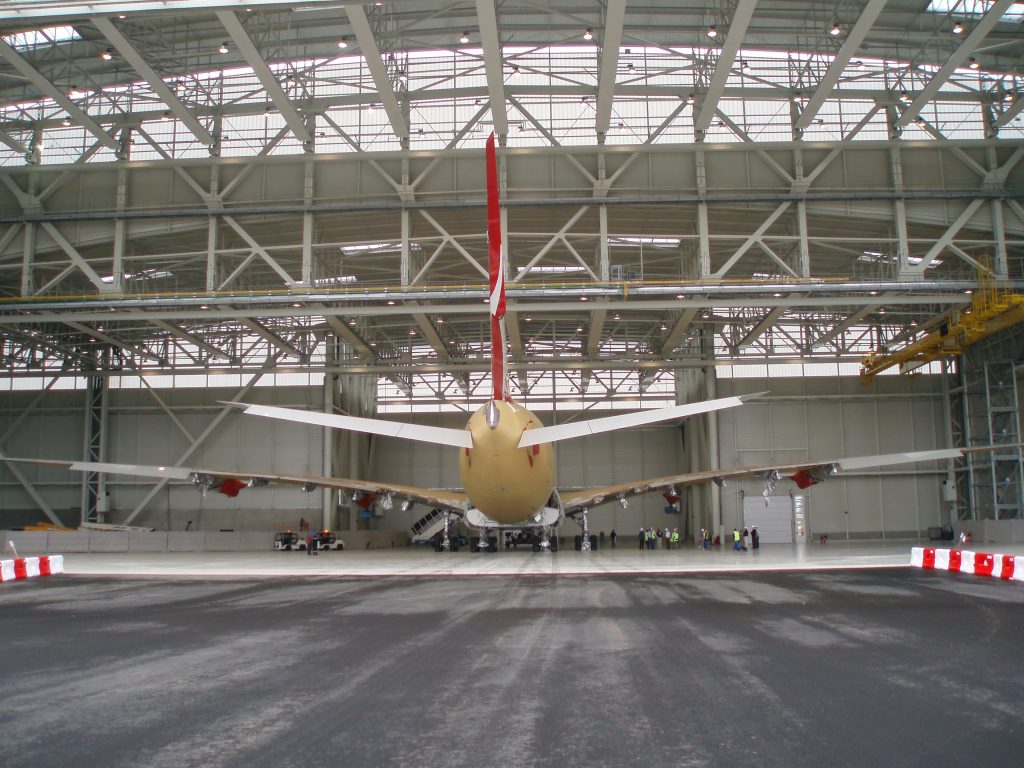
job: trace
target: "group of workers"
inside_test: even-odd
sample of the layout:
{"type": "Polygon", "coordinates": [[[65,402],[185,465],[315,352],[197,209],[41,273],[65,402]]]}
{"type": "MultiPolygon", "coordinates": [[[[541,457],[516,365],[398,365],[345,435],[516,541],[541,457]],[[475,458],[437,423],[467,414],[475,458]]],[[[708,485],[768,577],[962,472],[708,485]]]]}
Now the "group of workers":
{"type": "Polygon", "coordinates": [[[641,528],[639,532],[639,550],[647,549],[651,550],[658,549],[675,549],[679,547],[681,538],[678,528],[670,530],[666,529],[641,528]]]}
{"type": "Polygon", "coordinates": [[[749,542],[754,550],[758,550],[760,542],[759,535],[756,525],[749,529],[745,527],[742,529],[742,533],[736,528],[733,529],[733,551],[747,551],[749,542]]]}

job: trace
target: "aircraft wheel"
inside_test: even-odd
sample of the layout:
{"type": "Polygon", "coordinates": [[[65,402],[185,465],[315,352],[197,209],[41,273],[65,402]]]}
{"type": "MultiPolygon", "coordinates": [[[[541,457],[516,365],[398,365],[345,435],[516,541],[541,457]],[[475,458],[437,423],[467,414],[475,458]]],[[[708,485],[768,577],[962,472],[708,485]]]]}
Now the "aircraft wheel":
{"type": "Polygon", "coordinates": [[[582,551],[582,544],[583,540],[581,535],[576,535],[574,538],[574,546],[576,551],[582,551]]]}
{"type": "Polygon", "coordinates": [[[432,545],[434,549],[438,553],[442,551],[441,541],[437,539],[432,540],[432,545]]]}
{"type": "Polygon", "coordinates": [[[591,535],[590,540],[591,550],[595,552],[598,548],[598,537],[595,535],[591,535]]]}
{"type": "Polygon", "coordinates": [[[558,552],[558,542],[557,537],[552,537],[549,542],[551,552],[558,552]]]}
{"type": "Polygon", "coordinates": [[[497,543],[497,537],[489,537],[488,542],[487,551],[493,553],[497,552],[498,548],[497,543]]]}
{"type": "Polygon", "coordinates": [[[532,545],[532,548],[534,552],[539,552],[541,548],[540,544],[539,542],[535,540],[532,545]]]}

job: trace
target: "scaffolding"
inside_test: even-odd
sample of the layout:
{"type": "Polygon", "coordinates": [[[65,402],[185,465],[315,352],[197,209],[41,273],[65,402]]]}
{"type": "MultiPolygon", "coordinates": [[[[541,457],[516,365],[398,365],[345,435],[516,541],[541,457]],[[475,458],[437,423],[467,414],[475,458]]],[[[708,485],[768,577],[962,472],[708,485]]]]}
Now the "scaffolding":
{"type": "MultiPolygon", "coordinates": [[[[965,466],[957,478],[958,519],[1019,519],[1024,517],[1024,463],[1021,451],[1020,406],[1017,388],[1017,371],[1020,366],[1016,359],[982,361],[978,360],[962,361],[954,418],[961,444],[968,447],[999,446],[996,450],[967,454],[965,466]]],[[[1020,343],[1016,335],[1011,341],[1020,343]]]]}

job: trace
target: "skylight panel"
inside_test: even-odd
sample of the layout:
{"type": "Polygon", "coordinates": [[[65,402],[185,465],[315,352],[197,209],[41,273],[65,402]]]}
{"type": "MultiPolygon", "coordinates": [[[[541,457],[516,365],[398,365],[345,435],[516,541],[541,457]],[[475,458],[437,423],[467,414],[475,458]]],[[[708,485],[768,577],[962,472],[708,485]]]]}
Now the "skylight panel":
{"type": "MultiPolygon", "coordinates": [[[[980,18],[993,4],[994,0],[977,0],[965,3],[961,0],[931,0],[926,11],[946,15],[951,13],[964,18],[971,17],[980,18]]],[[[1024,20],[1024,2],[1014,2],[999,20],[1005,23],[1018,23],[1024,20]]]]}
{"type": "Polygon", "coordinates": [[[3,36],[3,40],[9,45],[19,51],[31,50],[39,47],[76,41],[82,39],[72,25],[61,25],[34,29],[3,36]]]}

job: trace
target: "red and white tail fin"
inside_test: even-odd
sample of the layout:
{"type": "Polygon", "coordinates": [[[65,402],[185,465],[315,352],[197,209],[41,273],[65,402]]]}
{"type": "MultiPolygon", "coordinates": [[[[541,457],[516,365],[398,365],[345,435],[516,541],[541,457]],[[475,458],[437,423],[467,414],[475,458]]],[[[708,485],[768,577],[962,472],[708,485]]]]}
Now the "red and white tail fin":
{"type": "Polygon", "coordinates": [[[488,235],[489,250],[490,326],[491,331],[493,400],[506,400],[508,395],[506,357],[506,338],[503,318],[506,310],[505,287],[505,256],[502,245],[499,192],[494,133],[492,132],[486,144],[488,235]]]}

